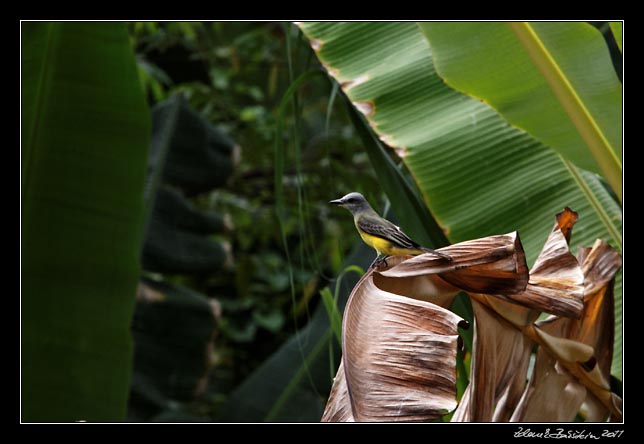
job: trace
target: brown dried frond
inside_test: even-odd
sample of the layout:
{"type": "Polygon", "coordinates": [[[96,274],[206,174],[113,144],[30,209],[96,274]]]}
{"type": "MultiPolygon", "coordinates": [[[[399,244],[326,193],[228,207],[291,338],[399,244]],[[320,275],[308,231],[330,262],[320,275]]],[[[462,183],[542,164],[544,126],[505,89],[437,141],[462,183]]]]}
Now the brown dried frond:
{"type": "Polygon", "coordinates": [[[442,253],[448,254],[452,260],[448,262],[430,253],[415,256],[381,272],[382,275],[390,277],[404,277],[439,274],[440,278],[457,288],[465,291],[490,294],[512,294],[524,291],[528,282],[528,271],[524,252],[517,232],[502,235],[498,235],[462,242],[440,249],[442,253]]]}
{"type": "Polygon", "coordinates": [[[437,418],[456,408],[455,369],[458,339],[457,328],[462,319],[453,313],[432,303],[407,297],[415,289],[413,284],[410,288],[398,287],[398,294],[382,290],[374,281],[375,270],[371,269],[354,289],[347,304],[343,324],[343,361],[334,384],[334,397],[330,399],[323,416],[324,420],[389,421],[429,421],[437,418]],[[346,406],[347,397],[350,401],[351,413],[346,406]]]}

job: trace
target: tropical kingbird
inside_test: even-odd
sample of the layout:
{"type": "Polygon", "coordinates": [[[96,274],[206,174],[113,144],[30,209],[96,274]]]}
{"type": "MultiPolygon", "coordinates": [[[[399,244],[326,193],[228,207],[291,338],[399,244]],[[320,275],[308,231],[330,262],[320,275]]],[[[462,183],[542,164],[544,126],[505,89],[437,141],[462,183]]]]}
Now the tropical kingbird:
{"type": "Polygon", "coordinates": [[[350,211],[354,217],[354,223],[361,237],[365,243],[376,250],[377,254],[372,266],[378,264],[382,261],[386,261],[387,256],[417,255],[425,253],[431,253],[451,262],[451,256],[421,246],[410,238],[397,226],[388,220],[379,216],[360,193],[352,192],[339,199],[333,200],[328,203],[341,206],[350,211]],[[379,260],[381,253],[383,258],[379,260]]]}

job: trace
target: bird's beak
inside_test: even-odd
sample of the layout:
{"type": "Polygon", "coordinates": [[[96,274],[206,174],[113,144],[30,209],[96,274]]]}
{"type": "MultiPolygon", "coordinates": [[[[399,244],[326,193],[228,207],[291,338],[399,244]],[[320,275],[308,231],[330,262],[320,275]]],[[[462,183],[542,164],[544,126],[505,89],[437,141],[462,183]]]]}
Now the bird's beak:
{"type": "Polygon", "coordinates": [[[338,205],[342,205],[343,203],[342,199],[337,199],[335,200],[329,201],[330,204],[338,205]]]}

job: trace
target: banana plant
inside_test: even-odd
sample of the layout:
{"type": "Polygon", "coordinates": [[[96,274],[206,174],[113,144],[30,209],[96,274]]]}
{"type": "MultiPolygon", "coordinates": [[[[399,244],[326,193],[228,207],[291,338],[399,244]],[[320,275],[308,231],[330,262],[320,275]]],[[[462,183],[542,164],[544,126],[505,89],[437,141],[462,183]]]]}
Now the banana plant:
{"type": "MultiPolygon", "coordinates": [[[[450,64],[470,60],[460,54],[448,52],[456,45],[447,37],[465,25],[453,23],[423,25],[407,22],[336,22],[332,23],[304,22],[298,24],[327,73],[339,84],[356,109],[363,114],[377,137],[399,157],[410,173],[432,213],[452,243],[483,237],[493,233],[519,231],[528,263],[536,261],[543,244],[543,227],[551,216],[570,206],[580,214],[571,248],[593,244],[596,239],[605,239],[618,253],[622,251],[621,205],[602,177],[573,163],[591,156],[569,155],[542,134],[533,134],[531,127],[519,127],[480,98],[468,95],[449,87],[450,76],[442,77],[441,72],[450,64]]],[[[551,33],[572,33],[574,40],[549,38],[547,48],[568,78],[589,71],[607,72],[613,67],[605,47],[598,46],[597,31],[588,27],[557,23],[561,29],[545,30],[551,33]],[[573,59],[565,59],[569,52],[580,53],[573,59]]],[[[576,94],[581,108],[600,111],[586,115],[601,133],[602,127],[609,143],[605,151],[613,158],[620,158],[621,146],[614,124],[619,126],[621,88],[613,76],[606,74],[608,80],[595,85],[598,95],[609,98],[592,104],[586,103],[584,94],[576,94]]],[[[495,55],[505,42],[486,38],[508,24],[486,23],[478,25],[479,38],[470,37],[472,47],[465,50],[485,52],[489,66],[506,59],[495,55]]],[[[615,287],[614,353],[611,368],[612,375],[621,380],[622,306],[621,273],[617,273],[615,287]]],[[[526,70],[531,73],[531,84],[548,87],[548,82],[536,67],[534,59],[525,51],[507,76],[517,84],[526,70]]],[[[520,109],[522,116],[545,111],[512,89],[513,99],[500,111],[520,109]]],[[[565,105],[558,103],[559,112],[569,116],[558,131],[578,131],[565,105]]],[[[479,58],[469,63],[468,86],[476,84],[479,58]]],[[[490,90],[496,78],[493,66],[478,82],[490,90]]],[[[514,38],[512,46],[516,51],[524,47],[509,27],[504,35],[514,38]]],[[[578,151],[585,138],[577,133],[575,138],[578,151]]],[[[495,86],[497,92],[512,86],[502,82],[495,86]]],[[[574,86],[585,78],[572,80],[569,92],[577,91],[574,86]]],[[[559,100],[556,94],[550,93],[547,104],[559,100]]],[[[540,123],[548,119],[532,116],[530,120],[540,123]]],[[[404,228],[405,215],[398,215],[404,228]]],[[[599,163],[591,159],[583,166],[599,163]]],[[[391,201],[400,196],[389,195],[391,201]]]]}
{"type": "Polygon", "coordinates": [[[21,27],[22,61],[22,201],[21,396],[21,419],[26,422],[121,421],[125,419],[132,364],[132,342],[129,330],[140,267],[139,254],[142,239],[144,210],[142,198],[149,140],[150,116],[138,79],[134,57],[124,23],[23,22],[21,27]]]}
{"type": "Polygon", "coordinates": [[[134,364],[128,415],[130,421],[199,421],[199,417],[191,413],[186,406],[206,391],[221,308],[216,300],[182,285],[170,282],[169,275],[203,275],[232,265],[231,249],[222,241],[212,239],[212,234],[228,232],[232,223],[222,214],[199,211],[188,198],[224,184],[232,171],[239,148],[234,141],[193,109],[181,95],[175,95],[152,108],[153,125],[145,193],[147,231],[141,254],[142,267],[145,273],[139,283],[132,327],[135,344],[134,364]]]}
{"type": "MultiPolygon", "coordinates": [[[[584,262],[596,238],[606,240],[614,266],[601,297],[593,302],[602,314],[573,328],[568,320],[548,320],[548,324],[536,325],[537,307],[562,318],[579,318],[590,309],[578,297],[585,292],[583,275],[577,271],[576,301],[563,294],[538,303],[539,295],[532,293],[513,300],[510,308],[491,298],[471,295],[477,327],[474,337],[471,380],[451,420],[493,421],[543,419],[543,401],[520,389],[525,385],[530,344],[536,343],[549,352],[536,358],[541,372],[533,374],[530,385],[543,387],[544,376],[555,362],[560,369],[553,387],[575,393],[553,414],[570,421],[585,401],[588,420],[621,416],[621,406],[610,389],[609,375],[621,380],[621,276],[618,272],[621,247],[621,87],[602,37],[591,25],[566,23],[546,24],[514,23],[305,23],[298,23],[327,72],[366,119],[374,132],[402,160],[449,240],[455,243],[516,230],[520,233],[525,256],[536,280],[544,263],[543,234],[537,227],[563,208],[572,207],[580,212],[575,237],[564,236],[572,249],[581,247],[579,259],[569,254],[565,262],[590,270],[594,267],[584,262]],[[588,332],[609,329],[610,353],[601,355],[601,365],[588,347],[599,353],[607,346],[588,332]],[[480,334],[492,323],[515,325],[516,333],[488,327],[497,337],[480,334]],[[588,359],[586,371],[595,371],[594,382],[573,364],[588,359]],[[578,343],[578,353],[565,356],[560,349],[578,343]],[[489,350],[515,350],[514,357],[497,355],[489,350]],[[603,390],[587,394],[591,387],[603,390]]],[[[361,393],[370,393],[369,382],[383,388],[383,381],[368,377],[364,387],[358,372],[361,354],[370,354],[366,341],[356,356],[344,356],[325,415],[325,419],[385,418],[374,406],[373,399],[361,397],[361,393]],[[342,403],[351,400],[351,409],[342,403]]],[[[344,353],[350,353],[351,318],[347,311],[344,321],[344,353]]],[[[419,404],[412,399],[410,406],[398,406],[412,420],[419,404]]],[[[440,415],[448,403],[443,402],[423,420],[440,415]]],[[[366,283],[355,288],[353,298],[365,292],[366,283]]],[[[593,256],[603,249],[595,243],[593,256]]],[[[431,398],[425,405],[437,405],[431,398]]],[[[401,196],[389,195],[392,202],[401,196]]]]}

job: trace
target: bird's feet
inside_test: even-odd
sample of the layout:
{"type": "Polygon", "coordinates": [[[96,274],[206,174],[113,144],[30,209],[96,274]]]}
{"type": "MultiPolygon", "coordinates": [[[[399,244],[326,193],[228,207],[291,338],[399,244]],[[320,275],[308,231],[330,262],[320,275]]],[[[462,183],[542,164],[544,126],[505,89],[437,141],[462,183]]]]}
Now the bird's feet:
{"type": "Polygon", "coordinates": [[[381,256],[383,257],[377,256],[371,264],[369,268],[378,268],[383,263],[384,263],[386,267],[388,265],[386,260],[387,258],[387,256],[381,256]]]}

